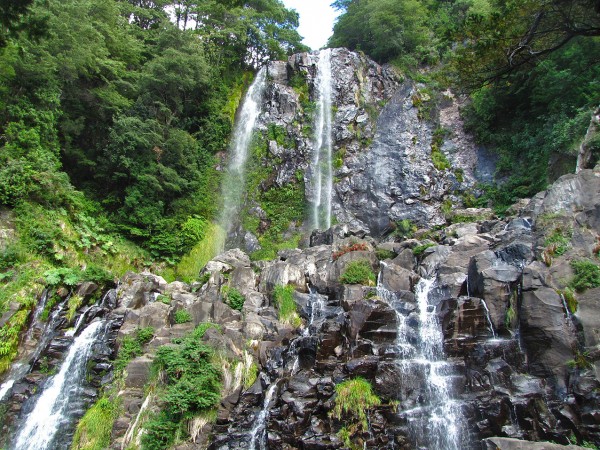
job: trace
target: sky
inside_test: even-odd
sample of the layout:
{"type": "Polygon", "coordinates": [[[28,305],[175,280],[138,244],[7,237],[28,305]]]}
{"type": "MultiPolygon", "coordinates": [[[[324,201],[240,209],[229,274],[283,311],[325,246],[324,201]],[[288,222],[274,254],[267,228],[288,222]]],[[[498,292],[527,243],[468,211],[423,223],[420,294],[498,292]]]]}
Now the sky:
{"type": "Polygon", "coordinates": [[[284,5],[290,9],[294,9],[300,14],[300,25],[298,30],[300,35],[304,38],[303,43],[314,50],[318,50],[325,45],[332,32],[333,25],[337,12],[329,6],[334,0],[283,0],[284,5]]]}

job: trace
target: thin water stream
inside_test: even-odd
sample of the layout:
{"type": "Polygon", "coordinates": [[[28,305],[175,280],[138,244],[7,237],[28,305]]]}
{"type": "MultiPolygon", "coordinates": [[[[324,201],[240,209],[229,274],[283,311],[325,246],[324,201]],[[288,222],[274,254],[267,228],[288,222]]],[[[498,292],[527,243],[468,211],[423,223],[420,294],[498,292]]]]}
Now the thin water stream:
{"type": "Polygon", "coordinates": [[[236,220],[243,201],[245,185],[245,172],[249,151],[257,121],[261,110],[262,101],[267,81],[267,70],[263,66],[259,71],[247,92],[235,125],[230,146],[230,159],[222,182],[221,193],[223,200],[223,206],[218,223],[223,231],[223,237],[215,241],[215,252],[219,253],[224,250],[226,238],[236,220]]]}
{"type": "Polygon", "coordinates": [[[332,153],[332,93],[331,49],[327,49],[320,52],[317,70],[316,87],[318,91],[317,106],[317,113],[315,119],[315,138],[313,151],[312,172],[312,184],[314,195],[312,206],[312,229],[327,229],[331,227],[333,180],[332,153]]]}

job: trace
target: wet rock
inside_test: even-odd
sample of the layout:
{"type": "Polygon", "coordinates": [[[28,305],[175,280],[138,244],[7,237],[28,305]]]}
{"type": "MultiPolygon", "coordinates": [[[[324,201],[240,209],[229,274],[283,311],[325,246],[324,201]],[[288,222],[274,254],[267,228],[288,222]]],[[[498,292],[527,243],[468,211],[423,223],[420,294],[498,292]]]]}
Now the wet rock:
{"type": "Polygon", "coordinates": [[[576,343],[575,338],[565,319],[565,312],[561,298],[552,288],[541,288],[536,290],[524,292],[520,310],[521,330],[522,336],[528,355],[530,372],[536,376],[545,377],[555,376],[559,385],[564,385],[564,378],[566,371],[566,361],[573,359],[573,349],[576,343]]]}
{"type": "Polygon", "coordinates": [[[491,438],[488,438],[483,441],[484,449],[489,450],[583,450],[584,447],[573,445],[563,445],[547,442],[533,442],[503,437],[495,437],[491,438]]]}

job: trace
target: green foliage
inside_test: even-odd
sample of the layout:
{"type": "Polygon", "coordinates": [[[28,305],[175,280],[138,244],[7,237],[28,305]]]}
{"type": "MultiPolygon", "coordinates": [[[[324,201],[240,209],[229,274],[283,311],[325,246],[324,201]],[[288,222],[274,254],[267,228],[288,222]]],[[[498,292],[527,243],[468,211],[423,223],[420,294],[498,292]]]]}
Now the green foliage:
{"type": "Polygon", "coordinates": [[[71,322],[79,308],[83,303],[83,298],[76,294],[74,294],[69,297],[67,304],[68,310],[67,308],[66,318],[68,322],[71,322]]]}
{"type": "Polygon", "coordinates": [[[45,280],[48,285],[53,286],[64,285],[72,287],[79,283],[82,275],[80,270],[69,268],[59,268],[57,269],[53,269],[46,271],[43,275],[45,280]]]}
{"type": "Polygon", "coordinates": [[[235,288],[227,286],[223,286],[222,289],[226,302],[231,308],[240,311],[242,310],[245,301],[245,297],[235,288]]]}
{"type": "Polygon", "coordinates": [[[422,255],[427,249],[435,246],[437,244],[431,243],[427,243],[415,247],[414,249],[413,247],[413,254],[418,257],[422,255]]]}
{"type": "Polygon", "coordinates": [[[174,320],[176,324],[181,324],[185,323],[190,322],[192,321],[192,317],[190,313],[186,310],[182,309],[175,311],[174,318],[174,320]]]}
{"type": "Polygon", "coordinates": [[[566,362],[567,366],[573,369],[577,368],[581,370],[589,369],[593,368],[593,364],[590,360],[590,356],[588,352],[583,352],[575,351],[574,359],[566,362]]]}
{"type": "Polygon", "coordinates": [[[430,36],[426,24],[426,10],[422,3],[416,0],[408,0],[400,2],[389,0],[368,0],[357,2],[349,2],[346,12],[340,16],[334,27],[334,33],[327,44],[331,47],[346,47],[352,50],[361,50],[381,62],[387,62],[401,55],[420,53],[420,48],[427,43],[430,36]]]}
{"type": "Polygon", "coordinates": [[[219,331],[223,331],[220,325],[212,323],[206,322],[204,323],[200,323],[195,329],[192,336],[197,339],[201,339],[203,337],[207,330],[213,328],[219,331]]]}
{"type": "Polygon", "coordinates": [[[71,448],[74,450],[104,450],[110,446],[111,435],[114,422],[119,415],[121,408],[118,398],[110,398],[103,396],[92,406],[88,409],[77,425],[71,448]]]}
{"type": "Polygon", "coordinates": [[[557,293],[563,297],[571,314],[576,314],[578,307],[578,301],[575,295],[574,291],[571,287],[567,287],[562,290],[558,290],[557,293]]]}
{"type": "Polygon", "coordinates": [[[373,286],[376,281],[376,277],[372,269],[369,261],[365,260],[360,260],[356,261],[351,261],[347,266],[339,281],[344,284],[359,284],[373,286]]]}
{"type": "Polygon", "coordinates": [[[193,333],[174,345],[162,346],[157,350],[155,364],[156,368],[163,373],[164,385],[159,396],[163,409],[144,425],[145,431],[142,437],[142,447],[150,449],[164,449],[169,447],[176,439],[178,435],[185,435],[184,422],[202,412],[207,412],[216,406],[220,400],[221,380],[221,371],[211,362],[213,357],[213,350],[200,342],[198,336],[199,332],[197,328],[193,333]]]}
{"type": "Polygon", "coordinates": [[[274,287],[273,297],[274,303],[278,309],[278,316],[280,322],[289,324],[295,327],[300,326],[302,321],[297,312],[297,306],[294,300],[293,295],[295,288],[291,285],[282,286],[278,285],[274,287]]]}
{"type": "Polygon", "coordinates": [[[451,165],[449,161],[441,149],[444,141],[444,138],[447,134],[447,129],[439,128],[434,131],[431,146],[431,157],[435,168],[440,171],[450,169],[451,165]]]}
{"type": "Polygon", "coordinates": [[[395,228],[393,234],[398,237],[403,238],[411,238],[416,231],[417,231],[417,227],[408,219],[404,219],[395,223],[395,228]]]}
{"type": "Polygon", "coordinates": [[[136,357],[142,355],[144,345],[148,343],[154,336],[154,329],[150,326],[145,328],[138,328],[135,332],[135,337],[127,336],[124,337],[120,344],[117,358],[114,364],[114,369],[117,374],[121,374],[129,362],[136,357]]]}
{"type": "Polygon", "coordinates": [[[0,374],[4,373],[10,366],[10,364],[17,354],[20,333],[25,329],[30,311],[26,309],[21,309],[15,313],[11,319],[2,327],[0,329],[0,374]]]}
{"type": "Polygon", "coordinates": [[[336,385],[335,388],[336,395],[334,408],[332,412],[333,417],[339,420],[346,418],[357,421],[356,429],[368,430],[368,424],[367,415],[369,410],[381,404],[381,400],[373,391],[371,384],[363,378],[359,377],[357,378],[345,381],[336,385]]]}
{"type": "Polygon", "coordinates": [[[396,257],[397,255],[396,253],[390,250],[380,249],[376,249],[376,254],[377,258],[381,261],[388,259],[392,259],[396,257]]]}
{"type": "Polygon", "coordinates": [[[258,377],[259,371],[257,364],[253,362],[244,375],[244,381],[243,383],[244,389],[249,389],[256,381],[258,377]]]}
{"type": "Polygon", "coordinates": [[[569,285],[574,290],[581,293],[588,289],[600,287],[600,267],[589,260],[575,260],[571,262],[571,266],[575,274],[569,285]]]}

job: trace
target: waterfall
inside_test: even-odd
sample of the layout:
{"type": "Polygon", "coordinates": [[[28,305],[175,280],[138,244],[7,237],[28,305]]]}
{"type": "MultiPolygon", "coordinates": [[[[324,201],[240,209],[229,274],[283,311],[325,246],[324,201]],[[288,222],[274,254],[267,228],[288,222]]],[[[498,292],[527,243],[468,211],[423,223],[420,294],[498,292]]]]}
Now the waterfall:
{"type": "MultiPolygon", "coordinates": [[[[421,279],[415,289],[417,306],[416,311],[405,302],[398,299],[395,294],[383,286],[383,269],[379,275],[377,286],[377,294],[380,299],[388,304],[397,314],[397,334],[396,341],[397,363],[403,379],[400,383],[406,383],[416,397],[412,404],[408,400],[406,409],[400,409],[399,413],[406,418],[414,447],[419,449],[458,450],[467,447],[461,441],[460,418],[460,404],[451,398],[451,382],[452,366],[446,362],[443,347],[443,335],[434,306],[429,303],[429,295],[435,284],[435,279],[421,279]],[[410,338],[411,324],[417,328],[417,338],[410,338]]],[[[401,406],[405,399],[400,398],[401,406]]]]}
{"type": "Polygon", "coordinates": [[[481,299],[481,303],[484,309],[487,321],[491,332],[494,339],[497,337],[493,323],[491,319],[491,317],[489,309],[485,300],[481,299]]]}
{"type": "Polygon", "coordinates": [[[271,400],[275,392],[277,386],[277,382],[273,382],[269,387],[266,393],[262,409],[259,414],[250,435],[251,437],[249,448],[252,450],[257,450],[257,443],[258,445],[258,449],[263,450],[267,447],[265,445],[267,430],[267,421],[269,414],[271,400]]]}
{"type": "Polygon", "coordinates": [[[318,90],[318,99],[317,114],[315,120],[315,138],[313,150],[312,173],[313,202],[312,209],[312,229],[328,229],[331,225],[333,179],[332,156],[332,84],[331,61],[331,48],[320,51],[317,71],[316,86],[318,90]]]}
{"type": "Polygon", "coordinates": [[[82,333],[74,340],[58,373],[47,381],[32,410],[23,421],[23,425],[16,436],[14,450],[40,450],[62,448],[54,441],[66,431],[65,427],[71,424],[70,415],[74,410],[72,402],[83,393],[86,374],[86,366],[94,345],[99,335],[106,330],[106,321],[94,321],[84,329],[82,333]]]}
{"type": "Polygon", "coordinates": [[[460,441],[458,406],[450,397],[449,374],[450,365],[444,361],[443,340],[443,334],[434,307],[429,304],[429,294],[435,284],[435,278],[430,279],[421,279],[415,289],[419,318],[419,339],[417,343],[418,356],[415,362],[421,364],[424,372],[424,382],[429,411],[427,420],[417,419],[413,430],[414,435],[427,440],[429,447],[441,450],[459,450],[463,448],[460,441]]]}
{"type": "Polygon", "coordinates": [[[248,157],[248,153],[252,140],[253,134],[260,111],[267,78],[266,67],[262,67],[258,72],[246,95],[234,129],[230,146],[230,158],[222,183],[222,192],[223,204],[219,221],[223,236],[215,242],[215,252],[219,253],[224,250],[225,242],[228,234],[232,229],[232,225],[236,219],[243,200],[245,184],[245,168],[248,157]]]}

